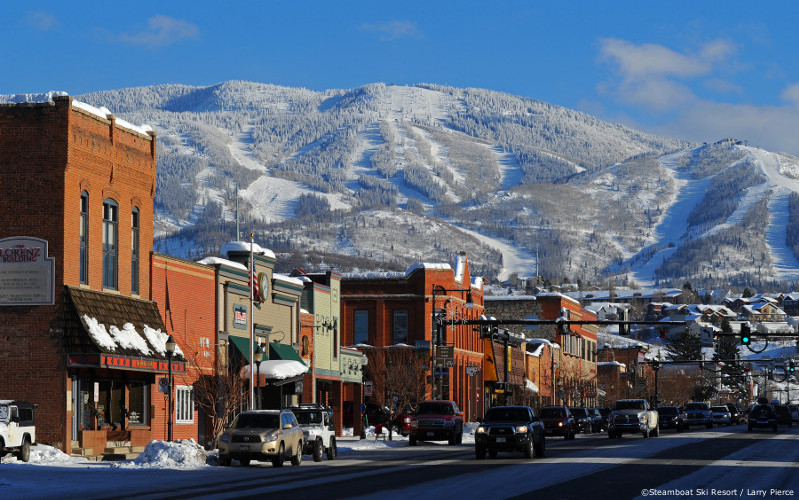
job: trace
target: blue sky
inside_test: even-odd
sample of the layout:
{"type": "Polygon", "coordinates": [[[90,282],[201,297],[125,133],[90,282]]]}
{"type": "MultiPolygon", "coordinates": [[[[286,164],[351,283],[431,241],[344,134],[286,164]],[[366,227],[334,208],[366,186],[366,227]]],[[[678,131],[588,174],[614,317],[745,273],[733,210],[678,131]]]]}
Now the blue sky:
{"type": "Polygon", "coordinates": [[[51,1],[29,2],[6,0],[1,13],[0,94],[34,93],[57,90],[75,95],[91,91],[169,83],[203,86],[236,79],[319,90],[356,87],[375,82],[402,84],[429,83],[486,88],[538,99],[655,133],[701,141],[713,141],[728,136],[749,140],[749,144],[799,155],[799,77],[798,36],[799,7],[794,2],[684,1],[471,1],[349,1],[225,2],[204,0],[149,2],[51,1]]]}

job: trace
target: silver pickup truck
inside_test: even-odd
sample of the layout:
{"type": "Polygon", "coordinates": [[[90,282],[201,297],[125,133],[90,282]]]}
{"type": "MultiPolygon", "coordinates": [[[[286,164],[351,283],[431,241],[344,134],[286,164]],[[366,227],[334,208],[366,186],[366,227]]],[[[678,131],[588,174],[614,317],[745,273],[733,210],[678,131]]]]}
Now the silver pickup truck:
{"type": "Polygon", "coordinates": [[[648,402],[644,399],[625,399],[616,401],[616,402],[608,418],[608,435],[610,439],[620,437],[625,433],[641,433],[644,438],[651,437],[656,437],[659,435],[658,426],[658,414],[656,410],[650,408],[648,402]]]}

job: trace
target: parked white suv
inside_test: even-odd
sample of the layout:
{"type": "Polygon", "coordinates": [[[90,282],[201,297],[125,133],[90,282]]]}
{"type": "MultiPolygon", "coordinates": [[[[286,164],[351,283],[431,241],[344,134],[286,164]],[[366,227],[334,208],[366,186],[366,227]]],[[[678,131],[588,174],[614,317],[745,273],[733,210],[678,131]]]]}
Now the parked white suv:
{"type": "Polygon", "coordinates": [[[36,442],[34,418],[34,410],[38,405],[19,401],[5,400],[0,400],[0,458],[8,452],[14,452],[20,460],[27,462],[30,457],[30,446],[36,442]]]}
{"type": "Polygon", "coordinates": [[[334,423],[332,417],[332,410],[315,403],[313,404],[302,404],[290,407],[303,431],[304,437],[304,454],[311,454],[315,462],[321,462],[324,453],[329,460],[334,460],[337,454],[334,423]]]}

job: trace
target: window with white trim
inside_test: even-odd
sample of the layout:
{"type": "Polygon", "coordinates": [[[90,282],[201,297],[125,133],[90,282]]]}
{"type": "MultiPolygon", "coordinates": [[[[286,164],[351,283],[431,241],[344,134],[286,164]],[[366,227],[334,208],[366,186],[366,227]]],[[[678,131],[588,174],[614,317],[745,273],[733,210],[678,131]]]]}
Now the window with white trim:
{"type": "Polygon", "coordinates": [[[193,388],[190,386],[176,386],[175,413],[175,419],[176,423],[194,423],[194,399],[193,388]]]}

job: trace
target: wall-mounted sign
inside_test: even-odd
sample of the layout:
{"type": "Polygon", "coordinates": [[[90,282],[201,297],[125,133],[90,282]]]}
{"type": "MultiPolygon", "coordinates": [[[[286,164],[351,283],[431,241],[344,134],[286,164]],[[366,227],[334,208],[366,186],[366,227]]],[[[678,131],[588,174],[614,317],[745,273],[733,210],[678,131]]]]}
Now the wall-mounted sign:
{"type": "Polygon", "coordinates": [[[54,259],[48,256],[48,241],[30,237],[11,237],[0,240],[0,306],[16,306],[49,305],[54,304],[54,259]]]}
{"type": "Polygon", "coordinates": [[[233,307],[233,327],[239,329],[247,329],[247,306],[240,304],[234,304],[233,307]]]}

